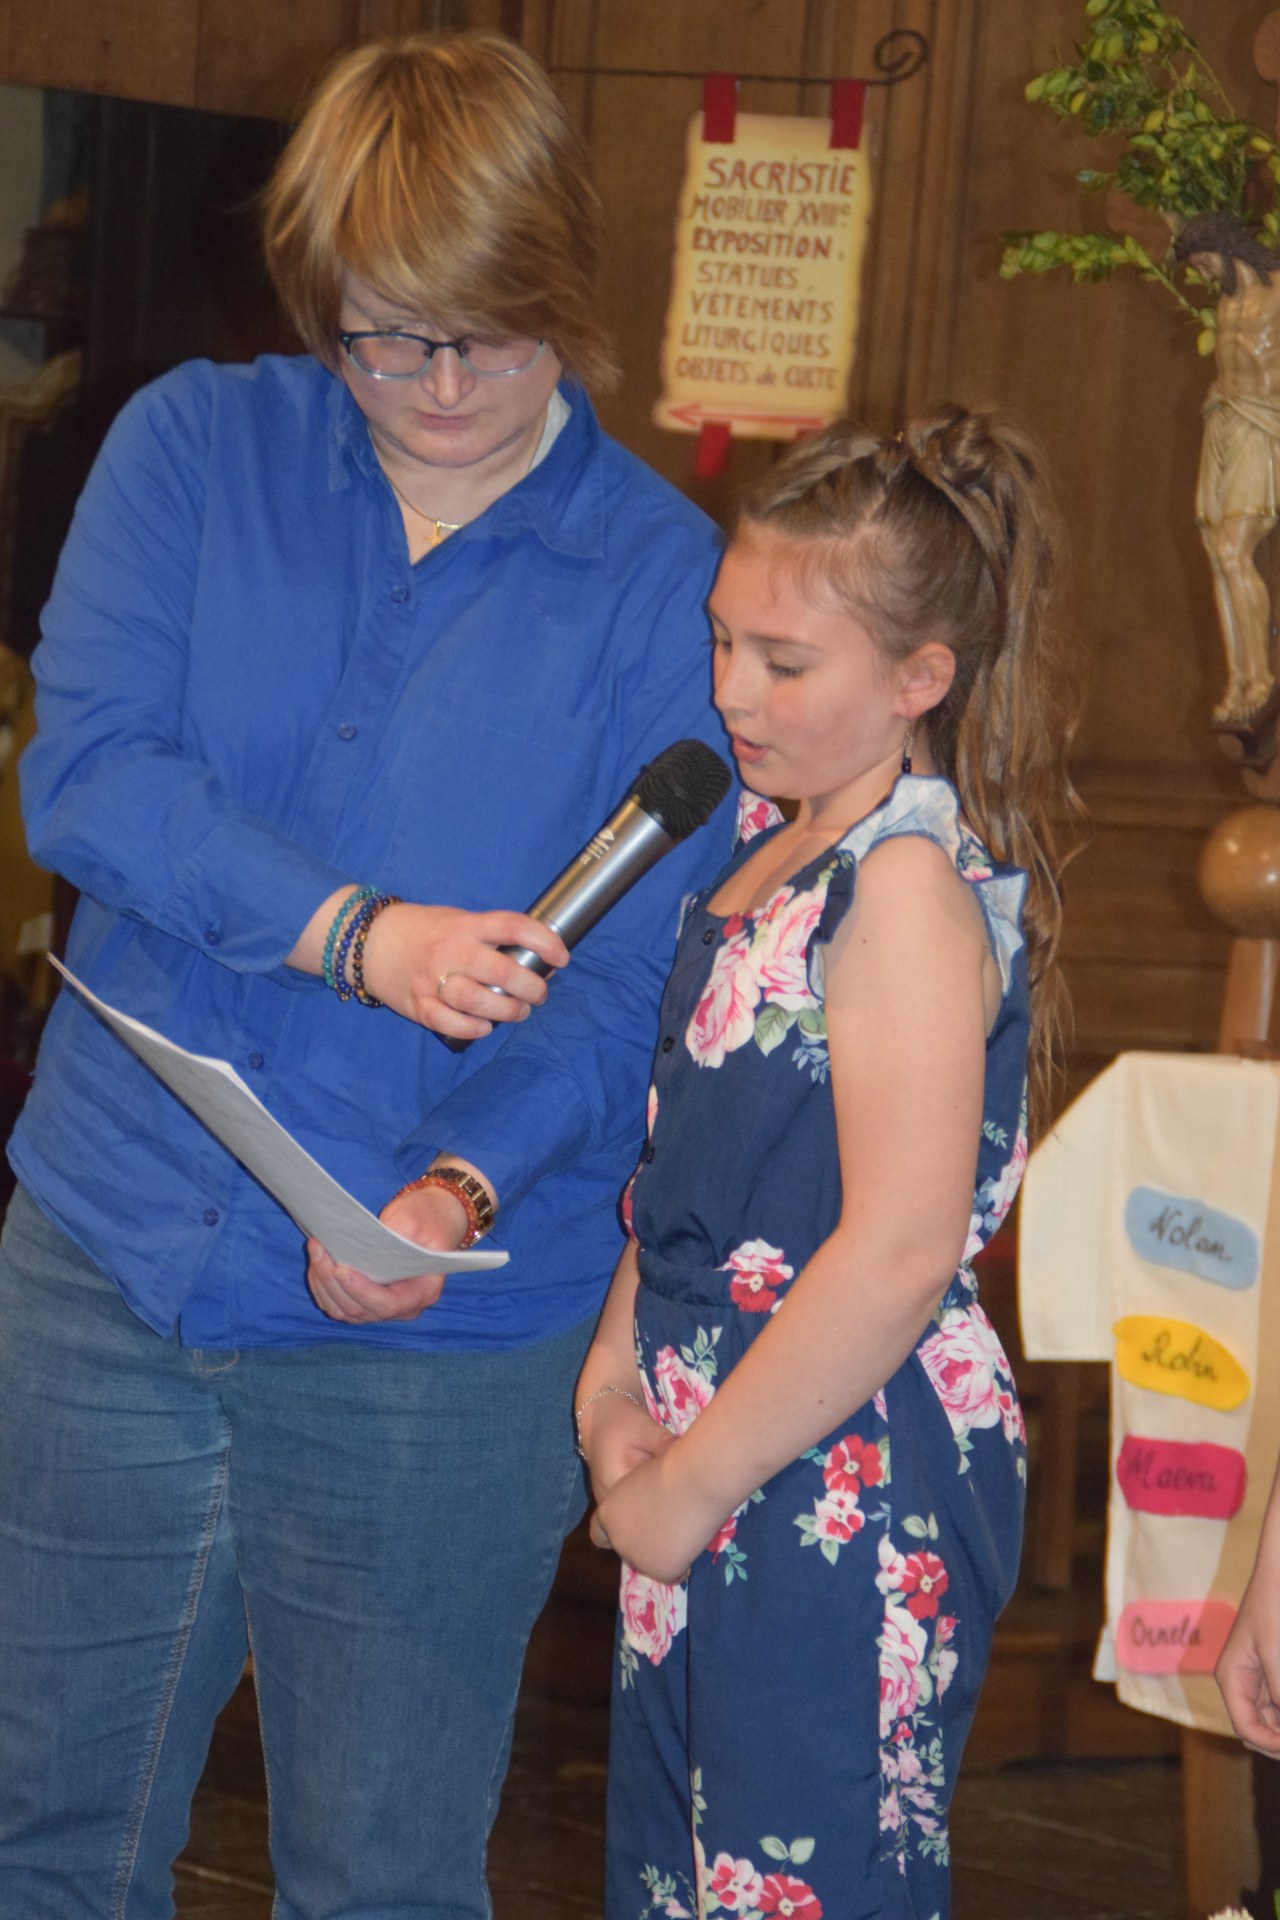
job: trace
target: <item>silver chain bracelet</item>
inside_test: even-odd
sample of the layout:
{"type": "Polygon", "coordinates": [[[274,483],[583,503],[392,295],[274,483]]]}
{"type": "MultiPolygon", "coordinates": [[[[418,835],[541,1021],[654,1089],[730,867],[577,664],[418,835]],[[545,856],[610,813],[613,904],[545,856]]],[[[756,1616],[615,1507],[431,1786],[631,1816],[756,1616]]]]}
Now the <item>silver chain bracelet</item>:
{"type": "Polygon", "coordinates": [[[581,1443],[581,1419],[588,1407],[601,1398],[608,1395],[619,1395],[641,1410],[647,1411],[644,1400],[628,1389],[616,1384],[609,1383],[599,1387],[587,1396],[574,1412],[575,1429],[577,1433],[576,1450],[579,1456],[585,1460],[586,1456],[581,1443]]]}

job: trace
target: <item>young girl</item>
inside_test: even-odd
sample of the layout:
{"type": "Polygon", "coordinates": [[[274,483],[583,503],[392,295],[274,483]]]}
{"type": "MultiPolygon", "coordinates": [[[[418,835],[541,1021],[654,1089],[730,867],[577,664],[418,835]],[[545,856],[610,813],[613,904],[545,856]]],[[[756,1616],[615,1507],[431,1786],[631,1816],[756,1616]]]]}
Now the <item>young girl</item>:
{"type": "Polygon", "coordinates": [[[1051,552],[1036,456],[1007,424],[953,407],[886,440],[842,422],[800,445],[749,495],[711,597],[716,699],[746,784],[739,851],[715,884],[690,903],[663,1009],[645,1153],[632,1190],[633,1230],[579,1383],[579,1435],[599,1504],[592,1531],[624,1560],[611,1763],[607,1920],[728,1913],[833,1920],[925,1920],[949,1912],[947,1810],[998,1614],[1015,1584],[1025,1481],[1024,1426],[1006,1358],[977,1300],[971,1261],[1006,1215],[1026,1157],[1028,1058],[1033,1113],[1042,1110],[1059,990],[1053,959],[1060,910],[1052,822],[1071,805],[1057,677],[1043,619],[1051,552]]]}

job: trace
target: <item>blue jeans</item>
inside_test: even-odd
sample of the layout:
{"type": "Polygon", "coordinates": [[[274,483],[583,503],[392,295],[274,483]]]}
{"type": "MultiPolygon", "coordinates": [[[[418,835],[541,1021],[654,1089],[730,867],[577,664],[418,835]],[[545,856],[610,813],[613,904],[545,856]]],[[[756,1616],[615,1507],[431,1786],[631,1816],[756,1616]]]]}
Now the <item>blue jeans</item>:
{"type": "Polygon", "coordinates": [[[199,1351],[156,1336],[126,1310],[114,1288],[19,1190],[11,1204],[0,1261],[0,1914],[15,1920],[170,1920],[173,1875],[216,1714],[234,1688],[251,1647],[267,1767],[278,1920],[488,1920],[485,1851],[508,1754],[525,1641],[551,1583],[561,1541],[583,1506],[582,1475],[572,1446],[571,1393],[589,1327],[520,1350],[426,1355],[344,1343],[292,1350],[199,1351]]]}

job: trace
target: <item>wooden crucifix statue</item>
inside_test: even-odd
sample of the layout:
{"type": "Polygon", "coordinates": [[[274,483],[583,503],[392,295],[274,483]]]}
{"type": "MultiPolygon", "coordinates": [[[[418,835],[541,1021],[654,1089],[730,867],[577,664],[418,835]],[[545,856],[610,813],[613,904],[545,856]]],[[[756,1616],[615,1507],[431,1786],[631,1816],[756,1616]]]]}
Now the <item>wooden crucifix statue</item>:
{"type": "MultiPolygon", "coordinates": [[[[1205,426],[1196,499],[1197,522],[1212,569],[1215,597],[1226,657],[1227,685],[1211,721],[1215,729],[1261,739],[1280,704],[1275,670],[1271,589],[1256,563],[1258,548],[1280,519],[1280,257],[1261,246],[1233,212],[1209,212],[1190,219],[1175,236],[1173,253],[1222,287],[1217,309],[1217,374],[1205,404],[1205,426]]],[[[1275,754],[1275,741],[1268,741],[1267,761],[1275,754]]]]}

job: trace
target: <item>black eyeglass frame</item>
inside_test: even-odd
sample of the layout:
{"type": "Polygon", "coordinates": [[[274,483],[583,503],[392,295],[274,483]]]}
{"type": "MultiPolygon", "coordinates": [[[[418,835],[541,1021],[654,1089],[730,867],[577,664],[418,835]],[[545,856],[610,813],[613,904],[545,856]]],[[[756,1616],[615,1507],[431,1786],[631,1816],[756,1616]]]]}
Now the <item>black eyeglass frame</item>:
{"type": "Polygon", "coordinates": [[[431,364],[437,352],[447,348],[453,350],[464,367],[478,378],[496,378],[509,377],[529,370],[539,358],[546,342],[540,338],[530,359],[516,368],[486,369],[475,366],[468,358],[466,348],[469,342],[455,340],[435,341],[412,332],[396,329],[370,329],[365,330],[339,330],[337,339],[354,366],[367,377],[383,381],[401,381],[419,378],[431,364]],[[409,339],[424,350],[422,367],[401,373],[377,370],[364,365],[355,352],[355,344],[364,339],[409,339]]]}

